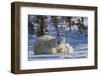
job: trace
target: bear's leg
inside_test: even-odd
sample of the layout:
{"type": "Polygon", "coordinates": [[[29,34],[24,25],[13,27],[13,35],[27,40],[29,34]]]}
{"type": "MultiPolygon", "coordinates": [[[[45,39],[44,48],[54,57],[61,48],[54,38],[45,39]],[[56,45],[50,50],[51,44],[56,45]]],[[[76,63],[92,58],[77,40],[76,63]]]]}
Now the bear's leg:
{"type": "Polygon", "coordinates": [[[52,54],[57,54],[57,49],[56,48],[52,48],[52,50],[51,48],[52,54]]]}

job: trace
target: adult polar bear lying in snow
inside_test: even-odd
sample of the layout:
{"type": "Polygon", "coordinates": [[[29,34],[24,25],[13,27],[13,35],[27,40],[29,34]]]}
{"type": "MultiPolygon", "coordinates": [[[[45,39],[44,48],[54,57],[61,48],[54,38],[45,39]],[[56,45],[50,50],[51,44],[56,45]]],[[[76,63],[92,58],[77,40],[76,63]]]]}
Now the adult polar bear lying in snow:
{"type": "Polygon", "coordinates": [[[65,42],[57,44],[57,40],[56,37],[54,37],[49,35],[45,35],[40,37],[39,37],[34,45],[34,52],[36,55],[39,54],[55,54],[62,53],[60,54],[68,53],[72,53],[73,52],[73,48],[68,44],[65,44],[65,42]]]}

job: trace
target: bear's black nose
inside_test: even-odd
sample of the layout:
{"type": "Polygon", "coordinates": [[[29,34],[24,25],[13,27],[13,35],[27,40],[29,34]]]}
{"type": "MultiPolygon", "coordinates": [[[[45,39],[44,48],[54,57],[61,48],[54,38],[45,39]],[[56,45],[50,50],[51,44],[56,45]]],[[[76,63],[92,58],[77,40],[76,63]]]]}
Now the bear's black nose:
{"type": "Polygon", "coordinates": [[[60,41],[57,41],[57,44],[60,44],[60,41]]]}

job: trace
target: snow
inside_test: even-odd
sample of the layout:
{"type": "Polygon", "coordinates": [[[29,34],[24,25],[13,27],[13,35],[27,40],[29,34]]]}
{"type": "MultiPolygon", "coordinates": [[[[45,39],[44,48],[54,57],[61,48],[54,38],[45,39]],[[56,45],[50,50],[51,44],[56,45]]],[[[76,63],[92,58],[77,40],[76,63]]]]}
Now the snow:
{"type": "MultiPolygon", "coordinates": [[[[69,31],[68,27],[64,26],[61,31],[61,32],[66,38],[66,43],[68,43],[73,47],[74,51],[73,53],[58,54],[54,55],[35,55],[33,51],[34,46],[35,42],[37,39],[36,35],[31,36],[31,38],[29,38],[28,45],[28,52],[29,50],[28,55],[28,60],[40,60],[43,59],[41,60],[55,59],[67,59],[82,58],[87,58],[88,56],[87,57],[88,51],[88,46],[87,42],[88,44],[87,39],[88,39],[86,35],[84,34],[86,33],[79,33],[76,28],[76,26],[72,27],[75,28],[71,30],[73,31],[69,31]]],[[[53,36],[56,36],[55,33],[56,35],[56,32],[53,26],[51,27],[47,27],[51,29],[49,29],[49,34],[53,36]]]]}
{"type": "MultiPolygon", "coordinates": [[[[88,36],[86,36],[86,33],[82,33],[78,32],[78,29],[76,25],[72,26],[72,31],[69,30],[69,26],[68,28],[67,25],[65,25],[61,28],[63,29],[60,29],[60,33],[66,38],[66,44],[69,43],[72,47],[74,49],[73,53],[58,54],[54,55],[49,54],[47,55],[35,55],[34,53],[34,49],[33,51],[34,44],[38,38],[36,35],[32,35],[28,37],[28,59],[29,61],[34,60],[41,60],[56,59],[68,59],[83,58],[87,58],[88,56],[88,36]]],[[[56,33],[54,26],[53,26],[49,24],[47,28],[48,30],[48,34],[56,37],[57,36],[56,33]]]]}
{"type": "Polygon", "coordinates": [[[88,51],[87,50],[87,44],[82,45],[80,44],[77,46],[74,45],[74,47],[73,45],[74,51],[73,53],[61,54],[51,55],[47,54],[49,55],[35,55],[35,57],[33,51],[29,51],[29,60],[37,60],[44,59],[42,60],[53,59],[68,59],[81,58],[87,58],[88,51]],[[79,47],[78,48],[78,46],[79,46],[79,47]],[[63,57],[62,58],[62,56],[63,56],[63,57]]]}

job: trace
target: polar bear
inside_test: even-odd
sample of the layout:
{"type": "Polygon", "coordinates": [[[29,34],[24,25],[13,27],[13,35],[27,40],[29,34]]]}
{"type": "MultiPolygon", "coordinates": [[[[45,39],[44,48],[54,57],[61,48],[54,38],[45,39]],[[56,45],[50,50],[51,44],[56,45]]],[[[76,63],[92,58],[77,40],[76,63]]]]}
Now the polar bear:
{"type": "Polygon", "coordinates": [[[66,43],[66,38],[61,35],[57,37],[57,43],[58,43],[56,47],[56,52],[59,53],[63,53],[61,54],[68,53],[72,53],[73,51],[73,50],[72,46],[68,43],[66,43]]]}
{"type": "Polygon", "coordinates": [[[58,45],[54,48],[51,48],[52,53],[55,54],[59,53],[63,54],[68,53],[73,53],[73,49],[71,45],[70,47],[70,44],[56,44],[58,45]]]}
{"type": "Polygon", "coordinates": [[[60,54],[58,53],[62,54],[67,53],[72,53],[73,51],[73,49],[71,45],[67,43],[67,45],[64,39],[63,42],[62,42],[58,44],[57,43],[56,37],[54,37],[49,35],[45,35],[40,37],[39,37],[34,45],[34,54],[60,54]]]}
{"type": "Polygon", "coordinates": [[[33,52],[34,50],[34,54],[52,54],[52,52],[51,48],[57,47],[56,46],[56,37],[49,35],[44,35],[40,37],[36,40],[36,41],[33,47],[34,48],[33,52]]]}

